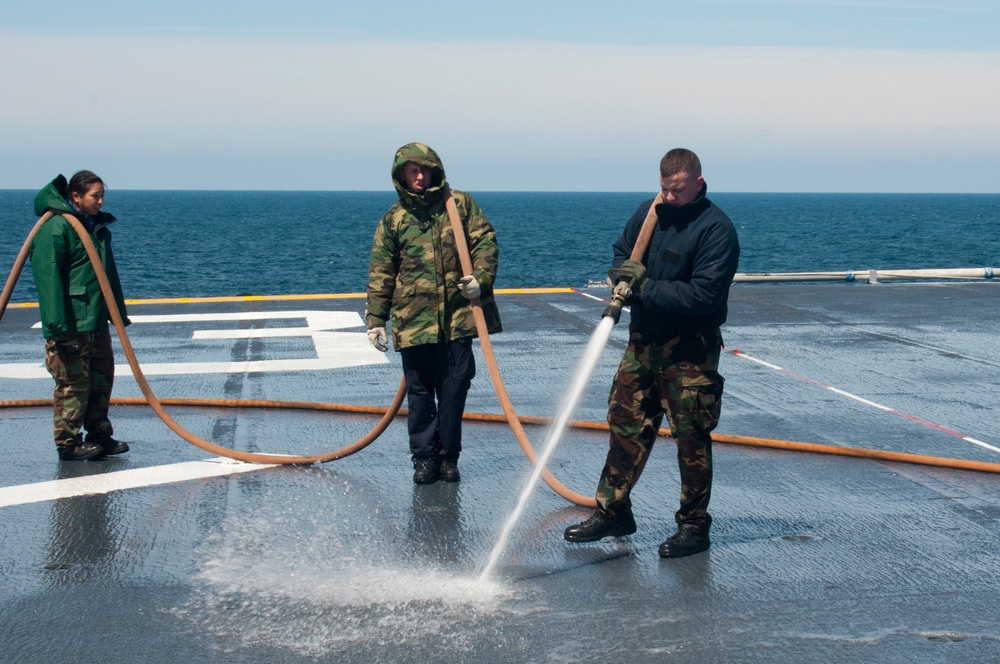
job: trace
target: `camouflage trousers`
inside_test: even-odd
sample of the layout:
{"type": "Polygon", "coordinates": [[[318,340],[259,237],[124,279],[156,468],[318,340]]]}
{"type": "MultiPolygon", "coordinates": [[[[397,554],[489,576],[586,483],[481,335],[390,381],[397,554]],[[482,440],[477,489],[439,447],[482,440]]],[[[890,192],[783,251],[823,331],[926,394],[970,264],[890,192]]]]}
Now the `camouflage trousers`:
{"type": "Polygon", "coordinates": [[[680,508],[675,514],[676,523],[707,529],[712,522],[707,510],[711,495],[712,471],[711,431],[718,425],[724,381],[718,370],[722,341],[721,331],[714,331],[676,337],[663,344],[645,344],[636,337],[631,338],[614,380],[609,397],[610,447],[596,494],[598,506],[609,514],[631,506],[630,494],[645,466],[664,415],[668,415],[672,436],[676,441],[681,483],[680,508]]]}
{"type": "Polygon", "coordinates": [[[70,448],[82,440],[81,430],[86,428],[88,441],[98,441],[112,436],[113,429],[108,417],[109,406],[114,378],[114,361],[109,330],[61,335],[46,340],[46,366],[56,383],[53,400],[54,439],[58,449],[70,448]]]}

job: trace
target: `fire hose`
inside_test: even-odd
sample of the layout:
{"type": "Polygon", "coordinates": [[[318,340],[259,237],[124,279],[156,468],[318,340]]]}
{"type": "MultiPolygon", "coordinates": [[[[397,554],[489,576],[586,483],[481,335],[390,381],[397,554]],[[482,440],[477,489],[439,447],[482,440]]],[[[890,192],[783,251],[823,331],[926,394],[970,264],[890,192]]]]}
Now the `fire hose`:
{"type": "MultiPolygon", "coordinates": [[[[396,416],[406,412],[401,406],[406,386],[403,378],[391,403],[387,408],[318,403],[257,400],[195,399],[159,399],[152,391],[139,365],[114,299],[105,271],[95,248],[82,224],[71,215],[63,215],[79,236],[94,267],[111,319],[144,399],[113,398],[110,403],[118,405],[149,405],[165,424],[185,441],[209,453],[250,463],[293,465],[307,465],[340,459],[363,449],[381,435],[396,416]],[[375,427],[356,442],[341,449],[320,454],[303,456],[244,452],[216,445],[187,431],[164,410],[163,406],[282,408],[383,415],[375,427]]],[[[1000,464],[885,451],[713,433],[712,439],[717,442],[785,450],[838,455],[1000,474],[1000,464]]],[[[477,297],[472,302],[475,322],[492,381],[504,415],[465,413],[463,419],[485,422],[507,422],[526,456],[534,465],[537,456],[521,424],[542,425],[549,423],[546,418],[517,416],[503,382],[490,341],[480,303],[477,297]]],[[[27,258],[32,239],[42,225],[55,215],[48,211],[37,222],[25,240],[0,298],[0,316],[1,320],[27,258]]],[[[462,224],[453,197],[446,191],[445,200],[464,274],[472,274],[472,266],[462,224]]],[[[541,475],[554,491],[571,502],[584,507],[595,507],[594,499],[569,490],[547,470],[541,475]]],[[[642,227],[631,257],[640,260],[656,222],[655,200],[642,227]]],[[[0,407],[31,407],[51,405],[51,399],[0,401],[0,407]]],[[[567,424],[574,428],[607,431],[607,423],[572,420],[567,424]]],[[[608,306],[617,306],[619,316],[623,300],[608,306]]],[[[660,434],[670,436],[670,429],[661,429],[660,434]]]]}

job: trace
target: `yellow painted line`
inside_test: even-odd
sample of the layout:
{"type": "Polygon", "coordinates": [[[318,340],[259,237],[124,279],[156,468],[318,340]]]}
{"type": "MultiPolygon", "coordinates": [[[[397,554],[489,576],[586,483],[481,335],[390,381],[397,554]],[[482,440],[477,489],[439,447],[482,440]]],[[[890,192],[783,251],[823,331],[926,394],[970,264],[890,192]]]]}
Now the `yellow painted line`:
{"type": "Polygon", "coordinates": [[[363,298],[367,295],[363,293],[352,293],[350,294],[311,294],[277,295],[226,296],[182,298],[165,298],[134,300],[126,300],[126,304],[167,304],[200,303],[246,302],[253,301],[296,301],[330,299],[354,299],[363,298]]]}
{"type": "MultiPolygon", "coordinates": [[[[367,297],[365,293],[348,293],[346,294],[308,294],[274,295],[228,296],[138,299],[126,299],[126,305],[176,304],[191,303],[214,303],[264,301],[295,301],[333,299],[358,299],[367,297]]],[[[540,294],[573,293],[576,289],[565,287],[558,288],[521,288],[499,289],[493,291],[498,294],[540,294]]],[[[38,308],[38,303],[12,303],[7,306],[14,308],[38,308]]]]}
{"type": "Polygon", "coordinates": [[[570,293],[575,292],[575,289],[566,287],[562,287],[558,288],[546,288],[506,289],[498,289],[493,292],[500,294],[540,294],[563,293],[570,293]]]}

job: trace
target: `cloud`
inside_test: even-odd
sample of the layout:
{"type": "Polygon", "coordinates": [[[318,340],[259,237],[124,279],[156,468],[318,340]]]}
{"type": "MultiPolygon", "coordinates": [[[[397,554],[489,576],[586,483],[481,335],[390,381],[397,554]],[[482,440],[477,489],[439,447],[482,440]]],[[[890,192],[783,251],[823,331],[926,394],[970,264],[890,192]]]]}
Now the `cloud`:
{"type": "MultiPolygon", "coordinates": [[[[49,175],[56,159],[98,160],[124,170],[128,187],[179,187],[228,188],[238,182],[251,188],[383,188],[388,161],[397,146],[415,139],[433,144],[449,162],[460,163],[476,189],[624,188],[671,146],[682,144],[721,161],[745,164],[815,162],[847,165],[865,154],[897,164],[930,156],[951,162],[995,163],[1000,141],[999,104],[1000,54],[809,48],[634,47],[524,42],[315,41],[211,37],[53,38],[7,34],[0,41],[0,59],[20,64],[0,70],[6,103],[0,107],[0,181],[26,187],[49,175]],[[570,172],[596,158],[607,170],[570,172]],[[174,173],[153,174],[158,163],[174,173]],[[30,171],[31,184],[19,181],[30,171]]],[[[729,188],[741,189],[739,175],[733,174],[729,188]]]]}

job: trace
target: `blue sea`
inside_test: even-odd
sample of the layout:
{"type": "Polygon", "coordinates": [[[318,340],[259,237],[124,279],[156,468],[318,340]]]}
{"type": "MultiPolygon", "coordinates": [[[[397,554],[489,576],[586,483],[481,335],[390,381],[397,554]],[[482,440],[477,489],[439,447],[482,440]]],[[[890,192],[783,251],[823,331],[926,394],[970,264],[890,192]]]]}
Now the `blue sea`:
{"type": "MultiPolygon", "coordinates": [[[[103,208],[119,218],[112,227],[114,249],[126,297],[137,298],[364,292],[369,253],[376,222],[395,199],[395,192],[110,191],[103,208]]],[[[784,272],[1000,266],[1000,195],[710,193],[710,198],[731,216],[743,245],[739,272],[784,272]]],[[[603,279],[611,261],[611,245],[637,206],[655,193],[579,193],[471,192],[495,227],[501,251],[497,288],[582,287],[591,279],[603,279]]],[[[6,276],[36,219],[32,210],[33,190],[0,190],[0,225],[9,235],[0,248],[0,265],[6,276]]],[[[13,301],[35,301],[29,264],[15,291],[13,301]]]]}

